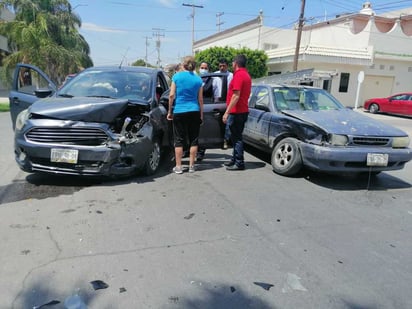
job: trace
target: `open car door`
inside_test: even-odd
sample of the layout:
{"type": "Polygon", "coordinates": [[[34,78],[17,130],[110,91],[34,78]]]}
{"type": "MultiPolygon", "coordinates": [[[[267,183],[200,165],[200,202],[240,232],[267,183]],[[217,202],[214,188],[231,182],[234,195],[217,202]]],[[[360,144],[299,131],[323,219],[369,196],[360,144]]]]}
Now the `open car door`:
{"type": "MultiPolygon", "coordinates": [[[[222,73],[210,73],[201,76],[203,79],[208,78],[217,78],[221,79],[221,95],[218,99],[214,98],[212,94],[206,94],[204,97],[204,104],[203,123],[200,128],[199,141],[199,146],[202,148],[222,148],[223,144],[225,125],[222,121],[223,114],[225,113],[226,107],[227,83],[227,75],[222,73]]],[[[168,99],[170,90],[168,90],[162,94],[160,101],[167,109],[168,107],[168,99]]],[[[173,132],[172,127],[172,122],[170,122],[170,127],[169,132],[173,132]]],[[[173,146],[173,138],[171,138],[171,146],[173,146]]]]}
{"type": "Polygon", "coordinates": [[[199,141],[199,147],[208,149],[215,148],[222,148],[224,139],[225,124],[221,121],[226,109],[227,81],[227,75],[220,73],[210,73],[210,74],[201,75],[203,79],[220,79],[219,83],[221,86],[221,92],[218,98],[214,97],[213,92],[205,94],[203,98],[204,103],[203,124],[200,128],[199,141]]]}
{"type": "Polygon", "coordinates": [[[19,63],[16,66],[14,73],[12,85],[9,95],[10,112],[13,129],[15,129],[15,122],[18,114],[27,108],[36,101],[41,98],[53,95],[57,89],[55,84],[50,80],[48,76],[37,67],[32,65],[19,63]]]}

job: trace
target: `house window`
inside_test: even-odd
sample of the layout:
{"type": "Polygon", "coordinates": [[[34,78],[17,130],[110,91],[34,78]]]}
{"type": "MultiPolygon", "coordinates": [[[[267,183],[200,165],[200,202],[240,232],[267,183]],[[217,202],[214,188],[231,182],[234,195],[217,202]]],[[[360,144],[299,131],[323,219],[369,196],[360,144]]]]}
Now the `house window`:
{"type": "Polygon", "coordinates": [[[278,44],[266,43],[263,44],[263,48],[266,52],[268,50],[272,50],[278,48],[278,44]]]}
{"type": "Polygon", "coordinates": [[[339,92],[348,92],[349,81],[350,73],[341,73],[340,80],[339,88],[339,92]]]}
{"type": "Polygon", "coordinates": [[[325,80],[324,79],[322,88],[327,91],[330,92],[331,88],[331,80],[325,80]]]}

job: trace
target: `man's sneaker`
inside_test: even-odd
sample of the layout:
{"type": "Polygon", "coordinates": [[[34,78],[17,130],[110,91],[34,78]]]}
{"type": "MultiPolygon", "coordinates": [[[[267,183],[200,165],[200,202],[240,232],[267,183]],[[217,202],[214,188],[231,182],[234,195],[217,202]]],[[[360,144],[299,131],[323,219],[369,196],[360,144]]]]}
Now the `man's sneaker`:
{"type": "Polygon", "coordinates": [[[231,161],[228,161],[224,162],[224,166],[229,167],[234,165],[235,163],[236,162],[229,160],[231,161]]]}
{"type": "Polygon", "coordinates": [[[182,174],[183,172],[182,167],[175,166],[173,169],[173,172],[177,174],[182,174]]]}
{"type": "Polygon", "coordinates": [[[224,149],[228,149],[228,141],[226,140],[224,140],[223,145],[222,149],[223,148],[224,149]]]}
{"type": "Polygon", "coordinates": [[[189,173],[194,173],[195,171],[195,167],[193,166],[189,166],[189,173]]]}
{"type": "Polygon", "coordinates": [[[240,171],[245,169],[245,166],[238,166],[234,164],[235,165],[228,166],[227,165],[226,170],[231,171],[240,171]]]}

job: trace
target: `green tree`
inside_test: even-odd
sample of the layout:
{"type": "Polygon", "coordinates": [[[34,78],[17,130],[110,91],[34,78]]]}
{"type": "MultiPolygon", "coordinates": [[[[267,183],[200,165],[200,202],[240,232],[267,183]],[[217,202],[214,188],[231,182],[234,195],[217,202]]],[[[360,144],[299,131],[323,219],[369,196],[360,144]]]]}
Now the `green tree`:
{"type": "Polygon", "coordinates": [[[63,81],[65,76],[71,73],[76,73],[85,68],[92,66],[93,63],[89,55],[90,51],[89,45],[78,30],[81,26],[81,22],[80,18],[76,13],[72,11],[72,6],[68,0],[8,0],[0,2],[0,10],[6,8],[15,13],[15,19],[10,22],[0,22],[0,34],[7,37],[11,54],[3,58],[3,66],[5,72],[11,72],[15,65],[20,62],[34,64],[43,70],[55,82],[59,84],[63,81]]]}
{"type": "Polygon", "coordinates": [[[252,78],[257,78],[262,77],[267,75],[267,67],[266,63],[268,58],[264,51],[254,50],[247,48],[236,49],[231,47],[212,47],[196,53],[195,58],[197,63],[203,62],[203,61],[208,63],[212,72],[219,70],[218,64],[220,59],[223,58],[227,60],[229,64],[229,70],[231,62],[236,55],[240,54],[244,54],[247,58],[247,68],[252,78]]]}
{"type": "Polygon", "coordinates": [[[145,60],[141,59],[139,59],[132,63],[132,66],[141,66],[154,67],[150,64],[145,62],[145,60]]]}

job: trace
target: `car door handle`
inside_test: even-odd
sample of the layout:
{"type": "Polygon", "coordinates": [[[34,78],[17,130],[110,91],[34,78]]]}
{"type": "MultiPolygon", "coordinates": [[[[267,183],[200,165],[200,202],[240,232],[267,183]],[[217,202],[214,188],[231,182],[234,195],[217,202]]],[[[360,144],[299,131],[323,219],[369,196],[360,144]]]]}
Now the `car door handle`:
{"type": "Polygon", "coordinates": [[[11,102],[15,104],[19,104],[20,102],[19,98],[17,97],[13,97],[12,101],[11,102]]]}

